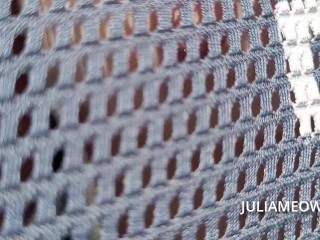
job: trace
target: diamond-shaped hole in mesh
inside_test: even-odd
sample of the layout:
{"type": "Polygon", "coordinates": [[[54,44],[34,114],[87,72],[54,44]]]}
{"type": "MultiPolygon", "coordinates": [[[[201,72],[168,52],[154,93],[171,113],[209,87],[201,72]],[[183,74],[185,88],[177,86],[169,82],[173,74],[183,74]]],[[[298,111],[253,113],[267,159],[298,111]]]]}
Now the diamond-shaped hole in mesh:
{"type": "Polygon", "coordinates": [[[310,119],[311,131],[314,132],[315,132],[315,122],[314,117],[311,116],[310,119]]]}
{"type": "Polygon", "coordinates": [[[193,203],[193,208],[194,210],[199,208],[200,207],[201,207],[203,199],[203,193],[204,191],[202,187],[198,187],[195,192],[194,194],[193,203]]]}
{"type": "Polygon", "coordinates": [[[24,137],[28,135],[30,128],[31,130],[32,123],[32,119],[30,114],[27,113],[20,117],[18,126],[17,131],[17,136],[20,137],[24,137]]]}
{"type": "Polygon", "coordinates": [[[296,138],[300,137],[300,123],[298,119],[297,119],[295,123],[295,130],[294,128],[295,136],[296,138]]]}
{"type": "Polygon", "coordinates": [[[249,35],[249,33],[247,29],[246,31],[242,32],[241,37],[241,50],[244,52],[249,52],[250,48],[249,35]]]}
{"type": "Polygon", "coordinates": [[[299,239],[302,229],[302,225],[301,220],[298,220],[295,225],[295,235],[296,239],[299,239]]]}
{"type": "Polygon", "coordinates": [[[283,158],[279,158],[276,165],[276,178],[280,178],[282,174],[283,168],[283,162],[284,162],[283,158]]]}
{"type": "Polygon", "coordinates": [[[129,71],[133,73],[133,72],[137,71],[139,65],[139,61],[138,54],[136,51],[132,51],[130,54],[129,59],[129,71]]]}
{"type": "Polygon", "coordinates": [[[221,21],[223,18],[223,11],[221,1],[216,1],[214,7],[215,20],[217,21],[221,21]]]}
{"type": "Polygon", "coordinates": [[[166,100],[168,96],[168,86],[166,82],[162,82],[159,89],[159,100],[158,100],[160,104],[164,103],[166,100]]]}
{"type": "Polygon", "coordinates": [[[151,32],[155,32],[157,30],[158,24],[158,16],[156,11],[152,11],[149,16],[148,27],[148,31],[151,32]]]}
{"type": "MultiPolygon", "coordinates": [[[[312,232],[316,230],[314,229],[317,229],[319,225],[318,215],[319,214],[315,213],[312,215],[311,226],[312,232]]],[[[280,238],[283,239],[285,238],[280,238]]]]}
{"type": "Polygon", "coordinates": [[[5,219],[5,210],[4,209],[0,209],[0,230],[2,230],[5,219]]]}
{"type": "Polygon", "coordinates": [[[79,106],[79,108],[78,119],[79,123],[84,123],[88,122],[90,114],[90,106],[89,99],[85,99],[87,100],[82,101],[79,106]]]}
{"type": "Polygon", "coordinates": [[[223,146],[222,142],[220,142],[216,144],[215,147],[213,154],[213,158],[214,164],[218,164],[222,159],[223,153],[223,146]]]}
{"type": "Polygon", "coordinates": [[[15,56],[21,55],[25,48],[26,42],[26,34],[27,33],[23,32],[19,34],[15,37],[12,48],[12,54],[15,56]]]}
{"type": "Polygon", "coordinates": [[[184,80],[183,85],[183,97],[186,98],[190,96],[192,92],[192,81],[190,76],[189,76],[184,80]]]}
{"type": "Polygon", "coordinates": [[[173,127],[172,120],[173,119],[169,118],[165,120],[163,128],[163,141],[169,141],[171,139],[172,135],[173,127]]]}
{"type": "Polygon", "coordinates": [[[260,150],[263,147],[264,143],[265,136],[264,135],[264,131],[265,130],[261,129],[257,132],[255,140],[255,148],[256,150],[260,150]]]}
{"type": "Polygon", "coordinates": [[[266,47],[269,43],[269,32],[267,28],[263,28],[262,30],[261,28],[260,36],[262,45],[264,46],[262,47],[266,47]]]}
{"type": "Polygon", "coordinates": [[[209,93],[213,92],[214,90],[214,77],[212,73],[208,73],[210,74],[207,74],[206,80],[205,85],[206,83],[206,92],[209,93]]]}
{"type": "Polygon", "coordinates": [[[102,228],[101,224],[99,224],[99,222],[95,220],[92,225],[91,224],[90,230],[88,234],[88,239],[93,240],[101,240],[102,238],[101,230],[102,228]]]}
{"type": "Polygon", "coordinates": [[[108,39],[110,34],[109,22],[109,18],[102,18],[101,20],[100,18],[99,26],[99,30],[98,39],[101,41],[103,41],[108,39]]]}
{"type": "Polygon", "coordinates": [[[20,171],[20,180],[21,182],[25,182],[29,180],[31,178],[33,170],[34,164],[33,158],[31,157],[28,158],[23,160],[20,171]]]}
{"type": "Polygon", "coordinates": [[[88,184],[85,195],[86,199],[86,205],[89,206],[94,204],[96,199],[98,190],[97,187],[97,181],[98,180],[94,179],[92,180],[88,183],[88,184]]]}
{"type": "Polygon", "coordinates": [[[84,34],[84,27],[82,22],[77,22],[79,23],[75,23],[73,27],[72,36],[72,45],[78,45],[82,42],[84,34]]]}
{"type": "Polygon", "coordinates": [[[227,75],[226,83],[226,87],[228,88],[232,88],[235,85],[236,77],[235,69],[234,68],[230,68],[232,69],[229,69],[229,71],[227,75]]]}
{"type": "Polygon", "coordinates": [[[16,81],[15,88],[15,92],[17,95],[21,95],[21,94],[25,93],[28,87],[29,81],[29,75],[26,71],[25,73],[19,75],[19,76],[16,81]]]}
{"type": "Polygon", "coordinates": [[[249,83],[253,83],[255,81],[256,75],[256,69],[254,64],[253,63],[249,63],[248,65],[247,72],[247,82],[249,83]]]}
{"type": "Polygon", "coordinates": [[[242,170],[239,173],[237,184],[237,192],[239,192],[239,193],[244,189],[246,180],[246,172],[242,170]]]}
{"type": "Polygon", "coordinates": [[[66,190],[65,190],[58,192],[55,203],[56,205],[56,215],[59,216],[63,215],[65,212],[67,207],[68,199],[68,194],[66,190]]]}
{"type": "Polygon", "coordinates": [[[164,52],[163,51],[163,47],[161,46],[157,46],[156,48],[155,46],[153,58],[153,63],[154,67],[160,67],[162,65],[163,61],[163,56],[164,52]]]}
{"type": "Polygon", "coordinates": [[[196,25],[200,25],[202,22],[202,10],[201,5],[200,3],[196,3],[195,5],[194,3],[193,12],[193,24],[196,25]]]}
{"type": "Polygon", "coordinates": [[[231,118],[233,123],[235,123],[239,120],[240,116],[240,105],[238,101],[237,101],[233,103],[231,114],[232,115],[231,118]]]}
{"type": "Polygon", "coordinates": [[[292,103],[296,103],[296,101],[295,94],[293,90],[291,90],[290,93],[290,99],[292,103]]]}
{"type": "Polygon", "coordinates": [[[242,152],[243,154],[244,148],[244,139],[243,135],[240,135],[237,139],[235,149],[235,156],[237,157],[241,156],[242,152]]]}
{"type": "Polygon", "coordinates": [[[274,91],[272,95],[272,107],[273,111],[277,111],[279,109],[280,105],[280,96],[278,91],[274,91]]]}
{"type": "Polygon", "coordinates": [[[169,180],[174,178],[176,170],[176,159],[174,155],[173,157],[168,160],[167,169],[167,179],[169,180]]]}
{"type": "Polygon", "coordinates": [[[59,67],[59,63],[56,63],[51,66],[48,67],[48,69],[47,73],[45,89],[51,88],[57,85],[59,78],[60,72],[59,67]]]}
{"type": "Polygon", "coordinates": [[[251,105],[251,109],[252,115],[253,117],[257,117],[260,113],[261,107],[260,98],[257,94],[255,97],[254,95],[251,105]]]}
{"type": "Polygon", "coordinates": [[[244,213],[239,215],[239,228],[242,229],[246,226],[247,213],[245,211],[244,213]]]}
{"type": "Polygon", "coordinates": [[[119,238],[123,238],[127,233],[128,227],[128,218],[127,214],[123,214],[125,215],[121,215],[118,221],[118,236],[119,238]]]}
{"type": "Polygon", "coordinates": [[[224,234],[225,235],[227,228],[227,224],[228,226],[227,220],[228,220],[226,216],[222,216],[222,218],[221,216],[218,223],[219,235],[219,239],[223,238],[224,234]]]}
{"type": "Polygon", "coordinates": [[[186,58],[187,54],[186,44],[183,42],[178,44],[177,55],[177,61],[180,63],[184,62],[186,58]]]}
{"type": "Polygon", "coordinates": [[[188,131],[188,135],[190,135],[194,133],[196,129],[197,121],[197,117],[195,113],[193,111],[190,115],[189,113],[188,124],[187,122],[188,131]]]}
{"type": "Polygon", "coordinates": [[[121,135],[118,131],[118,133],[116,133],[112,136],[111,143],[111,156],[115,156],[119,154],[120,152],[121,139],[121,135]]]}
{"type": "Polygon", "coordinates": [[[254,12],[255,16],[261,16],[262,14],[262,10],[261,5],[259,1],[260,0],[254,0],[252,1],[252,5],[254,12]]]}
{"type": "Polygon", "coordinates": [[[220,44],[221,44],[221,54],[224,55],[228,54],[230,47],[229,43],[229,39],[227,35],[223,35],[225,36],[222,36],[220,44]]]}
{"type": "Polygon", "coordinates": [[[199,240],[205,240],[206,238],[206,229],[205,224],[200,224],[198,227],[196,235],[196,239],[199,240]]]}
{"type": "Polygon", "coordinates": [[[27,203],[24,209],[23,218],[23,225],[25,226],[29,226],[34,220],[36,213],[36,201],[32,201],[28,203],[27,203]]]}
{"type": "Polygon", "coordinates": [[[85,56],[83,57],[78,61],[76,66],[75,81],[76,83],[80,83],[84,81],[87,73],[87,57],[85,56]]]}
{"type": "Polygon", "coordinates": [[[148,130],[147,126],[144,126],[140,128],[139,131],[137,138],[137,146],[138,148],[142,148],[146,146],[148,137],[148,130]]]}
{"type": "Polygon", "coordinates": [[[260,164],[260,165],[257,171],[256,178],[256,185],[258,186],[263,182],[264,178],[264,164],[260,164]]]}
{"type": "Polygon", "coordinates": [[[317,151],[317,147],[313,147],[312,150],[310,157],[310,162],[309,166],[312,167],[316,162],[318,165],[318,159],[319,157],[317,151]]]}
{"type": "Polygon", "coordinates": [[[58,172],[62,169],[64,157],[64,152],[63,148],[61,148],[57,150],[56,151],[54,154],[52,161],[52,168],[53,172],[58,172]]]}
{"type": "Polygon", "coordinates": [[[134,108],[135,110],[139,109],[143,107],[144,95],[143,87],[139,87],[141,88],[136,89],[134,96],[134,108]]]}
{"type": "Polygon", "coordinates": [[[237,19],[241,19],[243,17],[242,14],[243,11],[242,8],[240,1],[236,0],[235,2],[234,0],[234,14],[237,19]]]}
{"type": "Polygon", "coordinates": [[[269,79],[272,79],[275,75],[276,70],[275,66],[276,67],[275,61],[274,59],[270,59],[268,60],[267,69],[267,75],[269,79]]]}
{"type": "Polygon", "coordinates": [[[225,183],[224,179],[220,179],[216,186],[216,201],[219,201],[223,198],[225,190],[225,183]]]}
{"type": "Polygon", "coordinates": [[[94,146],[94,142],[93,139],[89,138],[91,139],[88,139],[88,140],[84,142],[83,155],[83,162],[86,164],[92,163],[93,157],[94,146]]]}
{"type": "Polygon", "coordinates": [[[209,52],[208,43],[207,39],[202,39],[200,43],[199,51],[199,55],[201,59],[205,59],[208,55],[209,52]]]}
{"type": "Polygon", "coordinates": [[[110,96],[109,97],[107,101],[107,116],[110,117],[116,114],[117,106],[117,96],[118,95],[114,94],[110,96]]]}
{"type": "Polygon", "coordinates": [[[277,126],[276,130],[276,134],[275,136],[276,142],[277,144],[281,142],[283,137],[284,131],[283,126],[280,122],[277,126]]]}
{"type": "Polygon", "coordinates": [[[144,221],[145,228],[150,228],[153,223],[154,215],[154,210],[155,208],[153,204],[149,204],[146,208],[145,212],[144,221]]]}
{"type": "Polygon", "coordinates": [[[102,69],[102,74],[103,78],[108,78],[112,76],[113,66],[113,59],[112,55],[108,55],[104,60],[104,63],[102,69]]]}
{"type": "Polygon", "coordinates": [[[216,108],[211,108],[210,122],[210,126],[211,128],[215,128],[218,124],[218,109],[216,108]]]}
{"type": "Polygon", "coordinates": [[[172,11],[172,27],[174,28],[178,28],[180,26],[181,16],[180,10],[178,6],[177,6],[173,8],[172,11]]]}
{"type": "Polygon", "coordinates": [[[133,35],[134,31],[134,18],[133,13],[129,12],[126,17],[124,21],[124,32],[126,36],[130,36],[133,35]]]}
{"type": "Polygon", "coordinates": [[[171,219],[175,218],[179,210],[180,204],[179,198],[180,197],[177,196],[173,197],[170,203],[170,217],[171,219]]]}
{"type": "Polygon", "coordinates": [[[50,26],[45,29],[45,30],[42,42],[42,49],[45,50],[49,50],[53,48],[55,44],[56,40],[56,27],[54,26],[50,26]]]}
{"type": "Polygon", "coordinates": [[[11,8],[10,6],[11,14],[12,16],[16,16],[20,15],[24,7],[24,0],[11,0],[11,8]]]}
{"type": "Polygon", "coordinates": [[[122,195],[124,190],[124,180],[125,176],[124,173],[119,174],[116,178],[115,183],[115,196],[118,197],[122,195]]]}
{"type": "Polygon", "coordinates": [[[60,123],[60,118],[59,113],[60,113],[59,109],[53,109],[50,111],[49,122],[49,129],[53,130],[58,128],[60,123]]]}
{"type": "Polygon", "coordinates": [[[194,150],[192,154],[190,163],[191,171],[193,172],[197,170],[198,169],[200,165],[201,153],[199,149],[195,149],[197,150],[194,150]]]}
{"type": "Polygon", "coordinates": [[[148,187],[151,181],[152,174],[152,170],[150,166],[151,165],[148,165],[144,167],[142,174],[142,184],[143,182],[142,187],[144,188],[148,187]]]}

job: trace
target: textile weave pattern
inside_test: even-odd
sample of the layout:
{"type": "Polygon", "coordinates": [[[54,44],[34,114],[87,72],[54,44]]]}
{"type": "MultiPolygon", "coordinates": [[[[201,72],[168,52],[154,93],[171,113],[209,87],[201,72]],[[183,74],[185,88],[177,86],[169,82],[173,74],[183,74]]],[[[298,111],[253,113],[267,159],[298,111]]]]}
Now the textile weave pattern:
{"type": "MultiPolygon", "coordinates": [[[[289,68],[287,70],[289,79],[292,86],[295,104],[295,112],[299,119],[301,127],[300,130],[301,135],[305,136],[309,135],[314,131],[319,132],[320,123],[319,114],[317,110],[317,101],[320,97],[318,85],[314,74],[315,64],[318,64],[318,60],[315,61],[312,50],[312,44],[317,43],[316,38],[319,34],[319,26],[320,14],[318,9],[319,2],[313,0],[305,1],[292,1],[290,5],[287,1],[279,2],[276,6],[276,15],[279,25],[284,37],[284,49],[289,68]],[[311,119],[314,121],[313,127],[311,123],[311,119]]],[[[315,55],[316,59],[319,56],[315,55]]]]}
{"type": "Polygon", "coordinates": [[[0,239],[99,240],[128,239],[187,239],[320,239],[318,213],[250,213],[239,215],[241,201],[319,200],[320,146],[318,132],[320,123],[316,117],[319,71],[317,62],[319,45],[317,24],[309,25],[313,32],[305,38],[283,15],[288,14],[294,19],[302,10],[307,19],[318,18],[319,1],[311,0],[274,1],[270,0],[151,0],[147,1],[121,0],[0,0],[0,239]],[[298,34],[293,37],[285,34],[288,26],[298,34]],[[293,61],[290,54],[298,49],[299,55],[293,61]],[[314,111],[310,114],[307,109],[314,107],[314,111]],[[300,117],[298,109],[305,110],[300,117]],[[298,101],[293,101],[293,93],[298,101]]]}

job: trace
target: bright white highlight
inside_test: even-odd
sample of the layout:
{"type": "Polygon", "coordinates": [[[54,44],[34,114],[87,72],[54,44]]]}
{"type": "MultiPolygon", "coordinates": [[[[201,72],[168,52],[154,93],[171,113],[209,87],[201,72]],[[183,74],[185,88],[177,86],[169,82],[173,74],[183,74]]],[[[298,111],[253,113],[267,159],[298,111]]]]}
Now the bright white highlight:
{"type": "Polygon", "coordinates": [[[320,97],[319,88],[314,77],[314,69],[315,69],[312,51],[310,45],[314,37],[320,34],[320,0],[292,0],[291,3],[284,1],[278,2],[276,6],[275,14],[282,36],[283,45],[285,53],[285,57],[288,62],[290,71],[287,75],[291,84],[292,90],[295,95],[296,103],[293,105],[295,113],[300,122],[300,134],[303,136],[309,136],[313,134],[311,124],[311,118],[313,118],[315,125],[314,132],[320,132],[320,97]]]}

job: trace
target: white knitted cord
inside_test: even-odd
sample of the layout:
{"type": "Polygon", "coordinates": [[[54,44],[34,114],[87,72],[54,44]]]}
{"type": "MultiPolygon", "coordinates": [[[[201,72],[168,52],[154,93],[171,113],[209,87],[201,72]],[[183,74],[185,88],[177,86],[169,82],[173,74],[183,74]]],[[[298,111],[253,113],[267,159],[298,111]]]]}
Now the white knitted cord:
{"type": "Polygon", "coordinates": [[[292,90],[294,93],[296,101],[293,105],[295,113],[300,122],[300,136],[309,136],[316,132],[320,132],[320,107],[319,103],[320,97],[319,90],[314,75],[314,70],[315,68],[310,43],[320,32],[320,11],[319,0],[292,0],[290,4],[288,1],[282,1],[277,3],[275,13],[282,36],[283,45],[285,53],[285,57],[288,62],[290,70],[287,75],[291,84],[292,90]],[[311,118],[314,118],[314,131],[313,130],[311,124],[311,118]]]}

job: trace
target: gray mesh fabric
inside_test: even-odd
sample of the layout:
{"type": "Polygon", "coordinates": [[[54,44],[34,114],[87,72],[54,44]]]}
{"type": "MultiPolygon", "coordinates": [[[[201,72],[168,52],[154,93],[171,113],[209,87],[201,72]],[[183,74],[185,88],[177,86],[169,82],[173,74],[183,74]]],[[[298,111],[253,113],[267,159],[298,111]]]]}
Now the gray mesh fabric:
{"type": "Polygon", "coordinates": [[[298,122],[292,107],[284,53],[274,12],[274,2],[245,0],[199,0],[100,1],[82,0],[76,1],[54,0],[0,0],[0,147],[1,178],[0,183],[1,239],[138,239],[294,239],[300,236],[309,239],[319,239],[317,214],[287,213],[251,213],[239,215],[241,201],[318,199],[319,175],[319,137],[301,138],[297,129],[298,122]]]}

